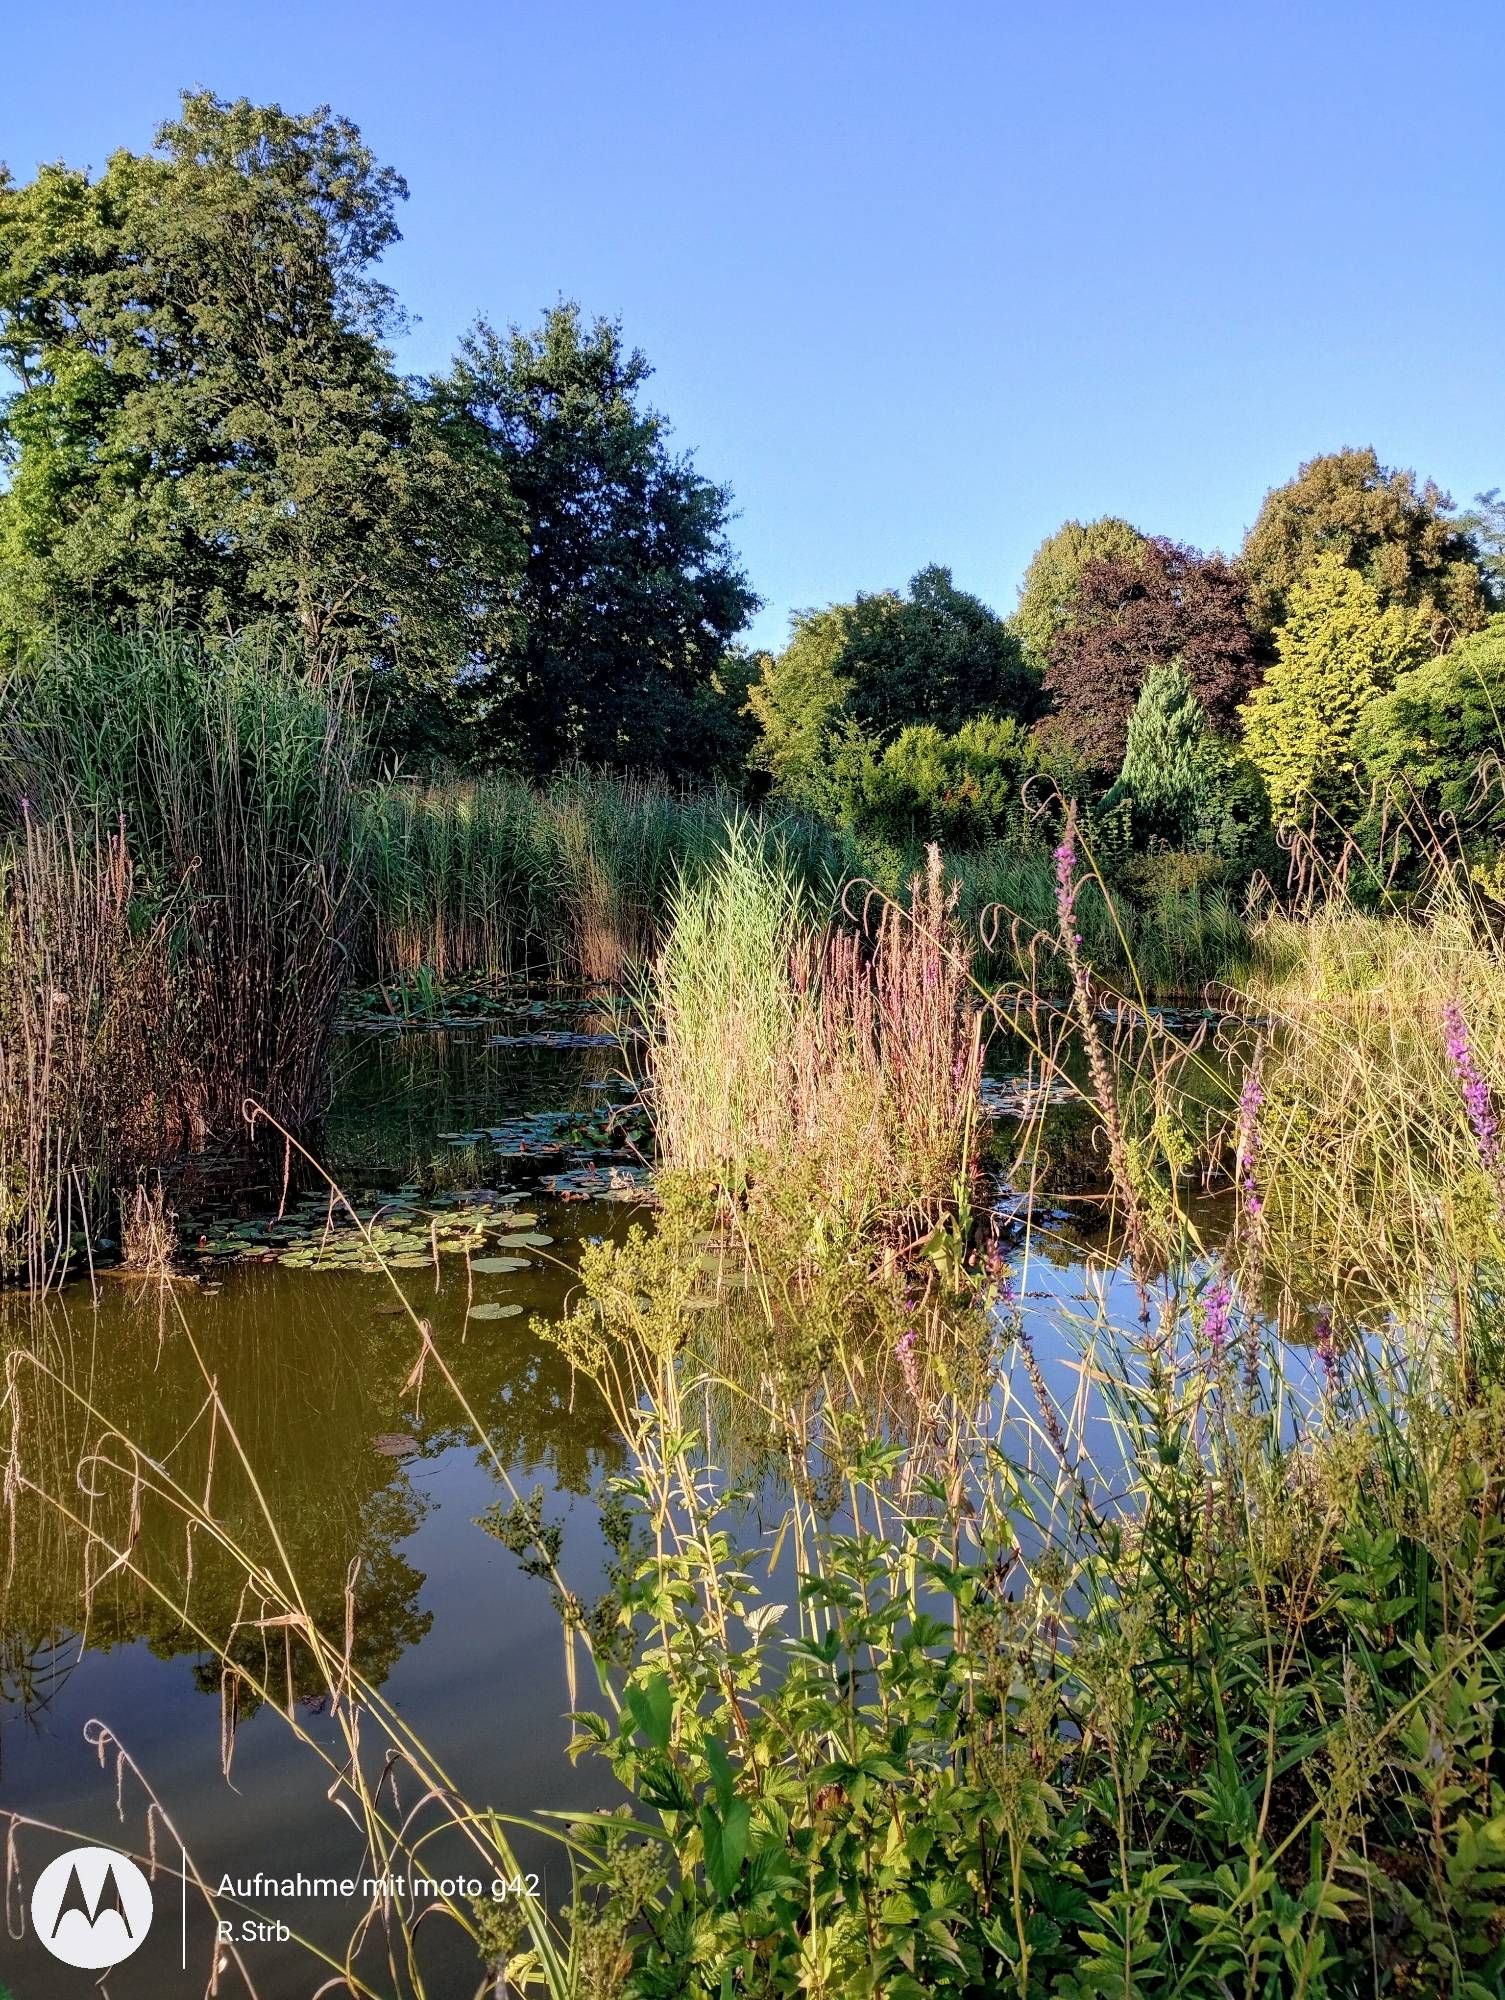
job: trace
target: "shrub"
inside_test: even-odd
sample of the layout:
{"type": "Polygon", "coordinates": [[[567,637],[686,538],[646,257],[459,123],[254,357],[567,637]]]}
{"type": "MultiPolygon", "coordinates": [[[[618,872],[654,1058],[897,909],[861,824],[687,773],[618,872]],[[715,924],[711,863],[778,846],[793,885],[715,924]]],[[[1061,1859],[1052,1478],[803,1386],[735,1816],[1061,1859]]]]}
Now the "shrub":
{"type": "Polygon", "coordinates": [[[844,812],[859,831],[897,842],[931,839],[962,847],[1013,834],[1017,841],[1023,834],[1022,784],[1043,765],[1031,734],[1016,719],[981,716],[949,735],[929,724],[908,727],[876,757],[869,756],[857,774],[859,790],[844,812]]]}

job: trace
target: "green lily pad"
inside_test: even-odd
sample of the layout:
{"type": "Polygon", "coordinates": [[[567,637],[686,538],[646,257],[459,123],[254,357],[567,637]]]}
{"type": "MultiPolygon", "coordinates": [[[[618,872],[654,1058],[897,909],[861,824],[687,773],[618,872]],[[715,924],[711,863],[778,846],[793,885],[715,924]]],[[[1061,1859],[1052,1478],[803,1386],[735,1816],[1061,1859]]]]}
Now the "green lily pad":
{"type": "Polygon", "coordinates": [[[520,1305],[488,1302],[470,1306],[467,1317],[476,1320],[496,1320],[519,1315],[523,1309],[520,1305]]]}
{"type": "Polygon", "coordinates": [[[528,1268],[530,1260],[524,1258],[503,1256],[492,1257],[488,1257],[472,1260],[471,1267],[473,1272],[485,1275],[498,1275],[528,1268]]]}

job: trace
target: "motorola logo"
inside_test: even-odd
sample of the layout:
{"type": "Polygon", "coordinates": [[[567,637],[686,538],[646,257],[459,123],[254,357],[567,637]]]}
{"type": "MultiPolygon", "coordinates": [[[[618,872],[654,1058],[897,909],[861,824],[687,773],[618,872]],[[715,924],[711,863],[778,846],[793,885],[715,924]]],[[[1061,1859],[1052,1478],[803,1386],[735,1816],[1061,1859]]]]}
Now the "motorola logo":
{"type": "Polygon", "coordinates": [[[153,1914],[152,1890],[144,1874],[129,1857],[106,1848],[86,1846],[72,1849],[49,1863],[39,1875],[31,1899],[31,1918],[36,1935],[52,1955],[72,1967],[91,1970],[112,1967],[131,1955],[145,1939],[153,1914]]]}

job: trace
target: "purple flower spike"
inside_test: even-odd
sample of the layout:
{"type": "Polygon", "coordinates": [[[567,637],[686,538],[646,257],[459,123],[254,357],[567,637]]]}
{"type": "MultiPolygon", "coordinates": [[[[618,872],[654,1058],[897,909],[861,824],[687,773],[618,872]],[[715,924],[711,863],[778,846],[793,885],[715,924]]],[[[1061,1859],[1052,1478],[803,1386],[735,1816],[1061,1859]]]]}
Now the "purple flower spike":
{"type": "Polygon", "coordinates": [[[1499,1122],[1492,1104],[1489,1088],[1478,1068],[1462,1009],[1456,1000],[1449,1000],[1444,1007],[1446,1050],[1459,1086],[1482,1166],[1490,1174],[1499,1171],[1501,1158],[1499,1122]]]}
{"type": "Polygon", "coordinates": [[[1318,1309],[1315,1320],[1315,1353],[1324,1375],[1326,1387],[1329,1393],[1335,1393],[1342,1385],[1342,1366],[1335,1339],[1331,1310],[1324,1306],[1318,1309]]]}
{"type": "Polygon", "coordinates": [[[1061,916],[1063,930],[1072,929],[1071,920],[1077,886],[1075,877],[1077,860],[1075,812],[1069,808],[1061,842],[1054,852],[1058,912],[1061,916]]]}
{"type": "Polygon", "coordinates": [[[1210,1351],[1214,1359],[1220,1359],[1227,1349],[1229,1341],[1229,1318],[1232,1301],[1232,1290],[1226,1279],[1220,1276],[1207,1292],[1204,1302],[1203,1331],[1210,1351]]]}
{"type": "Polygon", "coordinates": [[[894,1352],[899,1362],[906,1388],[912,1400],[918,1403],[920,1396],[920,1383],[919,1370],[915,1355],[918,1338],[917,1331],[911,1327],[901,1335],[895,1344],[894,1352]]]}

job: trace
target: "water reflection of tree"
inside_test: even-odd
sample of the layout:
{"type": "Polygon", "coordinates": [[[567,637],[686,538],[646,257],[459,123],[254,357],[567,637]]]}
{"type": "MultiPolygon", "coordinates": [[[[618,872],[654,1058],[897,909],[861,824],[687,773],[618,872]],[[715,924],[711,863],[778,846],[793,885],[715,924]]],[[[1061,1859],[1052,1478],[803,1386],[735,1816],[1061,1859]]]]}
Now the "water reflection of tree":
{"type": "MultiPolygon", "coordinates": [[[[82,1293],[34,1307],[16,1301],[0,1331],[8,1366],[0,1438],[13,1437],[19,1482],[0,1568],[0,1690],[22,1711],[42,1697],[42,1683],[27,1664],[67,1633],[101,1651],[144,1639],[157,1656],[206,1655],[194,1672],[207,1691],[222,1689],[222,1655],[289,1700],[318,1700],[326,1677],[288,1629],[262,1623],[273,1609],[248,1579],[253,1567],[289,1579],[318,1629],[340,1642],[351,1590],[352,1666],[377,1686],[431,1623],[417,1601],[425,1578],[402,1551],[428,1507],[402,1463],[373,1442],[396,1430],[424,1454],[473,1436],[449,1393],[431,1377],[415,1409],[407,1386],[417,1348],[408,1322],[378,1314],[379,1281],[307,1277],[270,1267],[238,1270],[218,1295],[105,1286],[96,1311],[82,1293]],[[212,1531],[156,1490],[170,1480],[213,1518],[212,1531]]],[[[551,1350],[541,1353],[519,1325],[505,1341],[443,1339],[460,1387],[506,1460],[549,1468],[560,1485],[584,1492],[607,1435],[603,1412],[551,1350]]],[[[456,1295],[446,1318],[463,1315],[463,1287],[445,1287],[456,1295]]]]}

